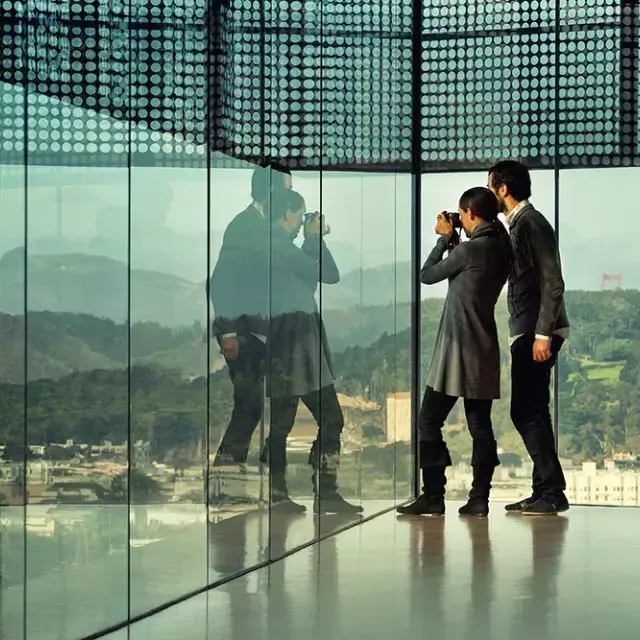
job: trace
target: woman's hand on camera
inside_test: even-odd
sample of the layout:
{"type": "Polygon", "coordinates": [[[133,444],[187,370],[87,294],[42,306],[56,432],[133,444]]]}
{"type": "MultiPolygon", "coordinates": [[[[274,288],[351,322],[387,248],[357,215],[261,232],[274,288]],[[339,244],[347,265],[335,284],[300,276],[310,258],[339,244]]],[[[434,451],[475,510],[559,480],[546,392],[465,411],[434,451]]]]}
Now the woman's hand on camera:
{"type": "Polygon", "coordinates": [[[305,224],[304,229],[305,237],[324,236],[329,234],[331,230],[330,226],[326,224],[324,217],[320,212],[316,211],[305,224]]]}
{"type": "Polygon", "coordinates": [[[448,238],[453,235],[454,229],[451,223],[448,218],[446,210],[437,215],[437,222],[435,228],[435,233],[438,235],[444,236],[448,238]]]}

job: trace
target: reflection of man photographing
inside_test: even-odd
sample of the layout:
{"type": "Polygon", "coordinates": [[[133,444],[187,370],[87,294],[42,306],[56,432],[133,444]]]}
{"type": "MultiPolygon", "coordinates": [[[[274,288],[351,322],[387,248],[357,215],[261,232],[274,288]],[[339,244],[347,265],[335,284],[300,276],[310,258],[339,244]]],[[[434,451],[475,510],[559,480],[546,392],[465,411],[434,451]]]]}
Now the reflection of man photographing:
{"type": "Polygon", "coordinates": [[[446,468],[452,461],[442,434],[444,423],[459,397],[463,398],[469,431],[473,440],[473,482],[468,503],[460,509],[460,515],[487,516],[489,511],[489,494],[495,466],[499,463],[491,419],[492,401],[500,397],[500,353],[494,313],[496,303],[505,284],[512,265],[512,253],[507,231],[498,219],[498,202],[487,188],[477,187],[464,192],[459,203],[459,223],[470,240],[454,246],[453,214],[440,213],[435,230],[440,237],[422,269],[421,279],[424,284],[432,284],[448,279],[449,287],[436,340],[428,381],[418,421],[419,435],[419,456],[423,480],[423,493],[410,505],[398,509],[399,513],[407,515],[443,515],[445,511],[446,468]],[[448,249],[450,255],[442,259],[448,249]]]}
{"type": "Polygon", "coordinates": [[[531,181],[528,169],[516,161],[501,161],[489,171],[489,187],[499,200],[502,211],[507,215],[515,261],[515,271],[509,283],[508,299],[511,352],[511,417],[534,463],[531,497],[505,507],[510,512],[520,512],[526,515],[553,515],[569,508],[565,493],[565,479],[557,454],[549,407],[551,373],[563,342],[568,337],[569,325],[564,303],[564,285],[557,242],[553,228],[545,218],[528,200],[531,195],[531,181]]]}
{"type": "MultiPolygon", "coordinates": [[[[269,210],[271,193],[275,189],[292,188],[291,175],[286,168],[273,164],[265,167],[257,167],[253,174],[251,184],[252,203],[234,218],[226,229],[218,260],[211,277],[210,292],[215,314],[213,329],[228,367],[234,390],[234,406],[229,424],[220,444],[213,466],[239,465],[239,469],[243,474],[252,437],[261,418],[264,401],[264,373],[265,345],[269,319],[269,256],[268,247],[270,232],[269,210]]],[[[235,500],[242,498],[236,490],[235,500]]]]}

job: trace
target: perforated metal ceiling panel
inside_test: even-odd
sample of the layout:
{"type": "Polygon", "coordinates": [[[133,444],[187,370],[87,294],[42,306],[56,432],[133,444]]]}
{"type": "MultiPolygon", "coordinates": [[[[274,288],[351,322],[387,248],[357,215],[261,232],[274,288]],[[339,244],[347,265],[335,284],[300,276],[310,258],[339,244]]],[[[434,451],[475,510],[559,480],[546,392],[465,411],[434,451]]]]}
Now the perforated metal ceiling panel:
{"type": "Polygon", "coordinates": [[[425,3],[423,18],[423,68],[422,157],[424,170],[474,169],[505,157],[517,157],[536,167],[604,166],[638,164],[638,3],[615,0],[554,0],[506,1],[434,0],[425,3]]]}
{"type": "Polygon", "coordinates": [[[126,157],[138,164],[205,165],[210,150],[255,162],[273,157],[295,168],[411,171],[413,149],[419,150],[423,171],[484,168],[498,157],[518,157],[534,167],[617,166],[639,165],[639,64],[640,10],[633,0],[423,0],[317,0],[0,0],[3,14],[0,68],[2,85],[0,142],[3,162],[24,162],[40,163],[121,164],[126,157]],[[412,140],[412,116],[421,118],[420,140],[412,140]],[[422,113],[414,113],[413,90],[419,92],[422,113]]]}
{"type": "Polygon", "coordinates": [[[207,63],[208,57],[207,0],[30,0],[24,1],[0,0],[3,12],[1,67],[3,128],[0,137],[4,159],[24,160],[25,133],[28,162],[46,164],[64,161],[84,165],[121,164],[123,153],[138,156],[149,162],[188,164],[202,162],[207,138],[207,63]]]}
{"type": "Polygon", "coordinates": [[[296,0],[231,0],[221,9],[218,40],[223,42],[223,62],[218,64],[213,80],[220,98],[212,134],[215,147],[231,155],[248,158],[275,157],[295,167],[393,167],[411,162],[411,3],[404,0],[357,2],[350,0],[325,0],[321,3],[296,0]]]}

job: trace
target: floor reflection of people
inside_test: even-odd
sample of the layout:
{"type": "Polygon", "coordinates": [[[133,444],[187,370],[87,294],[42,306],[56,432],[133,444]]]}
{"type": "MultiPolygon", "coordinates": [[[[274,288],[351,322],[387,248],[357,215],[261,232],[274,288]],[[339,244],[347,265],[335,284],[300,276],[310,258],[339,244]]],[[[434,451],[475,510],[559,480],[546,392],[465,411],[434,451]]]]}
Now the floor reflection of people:
{"type": "MultiPolygon", "coordinates": [[[[315,539],[324,539],[319,544],[282,562],[276,562],[270,566],[269,575],[267,638],[275,640],[306,638],[338,638],[344,627],[340,617],[343,607],[339,601],[340,567],[338,555],[339,537],[331,534],[359,520],[360,516],[354,513],[326,514],[314,520],[315,529],[314,534],[315,539]],[[309,564],[304,568],[300,568],[299,562],[302,557],[309,564]],[[293,611],[301,622],[296,623],[292,616],[293,611]]],[[[271,557],[276,559],[279,549],[284,553],[284,547],[273,546],[271,557]]],[[[283,515],[274,513],[275,523],[283,515]]]]}
{"type": "Polygon", "coordinates": [[[425,630],[429,630],[429,635],[435,638],[446,638],[446,625],[444,584],[445,576],[445,519],[426,519],[411,526],[410,540],[411,582],[409,622],[409,632],[405,637],[412,638],[420,638],[425,636],[425,630]]]}
{"type": "Polygon", "coordinates": [[[362,508],[345,501],[338,492],[337,475],[344,419],[333,381],[331,355],[323,322],[315,297],[319,282],[334,284],[340,280],[339,270],[324,239],[330,229],[319,212],[305,217],[306,204],[301,195],[291,190],[274,191],[272,203],[271,278],[271,312],[268,343],[269,359],[267,383],[271,404],[270,433],[261,459],[269,464],[271,475],[272,502],[291,510],[304,508],[292,501],[289,495],[285,477],[287,461],[286,449],[288,436],[293,428],[300,399],[305,404],[318,424],[318,436],[313,444],[309,458],[313,471],[314,511],[318,513],[341,512],[361,512],[362,508]],[[293,241],[304,228],[304,243],[300,249],[293,241]]]}
{"type": "MultiPolygon", "coordinates": [[[[306,526],[304,514],[296,513],[258,511],[239,515],[224,521],[210,528],[209,542],[210,546],[211,568],[215,573],[211,579],[217,580],[245,571],[255,564],[282,557],[289,548],[288,540],[291,530],[297,526],[306,526]],[[248,548],[249,540],[258,546],[256,550],[248,548]]],[[[231,581],[215,590],[214,596],[224,592],[228,598],[228,609],[230,616],[230,629],[220,629],[221,614],[214,610],[209,617],[209,637],[222,637],[237,640],[260,637],[265,624],[264,603],[268,602],[267,624],[269,628],[276,626],[285,633],[290,622],[287,615],[296,602],[287,603],[292,594],[290,589],[285,589],[285,563],[276,563],[267,568],[257,570],[244,577],[231,581]],[[272,617],[271,610],[278,614],[272,617]]],[[[278,633],[267,637],[284,638],[284,634],[278,633]]]]}
{"type": "Polygon", "coordinates": [[[493,638],[491,624],[492,605],[495,595],[495,571],[489,531],[489,519],[465,519],[470,539],[472,552],[471,586],[471,602],[468,612],[466,637],[481,640],[489,640],[493,638]]]}
{"type": "Polygon", "coordinates": [[[542,638],[558,638],[558,632],[556,615],[557,601],[557,585],[569,522],[564,516],[553,518],[531,518],[523,521],[522,526],[530,527],[532,538],[532,565],[531,574],[523,580],[520,589],[520,596],[514,609],[512,623],[513,637],[537,639],[542,638]]]}
{"type": "Polygon", "coordinates": [[[219,471],[213,483],[218,504],[252,503],[246,492],[246,466],[251,439],[260,421],[263,412],[265,346],[268,327],[269,269],[269,249],[270,227],[267,218],[271,188],[291,188],[291,176],[285,168],[273,166],[255,168],[251,183],[252,203],[236,216],[226,229],[220,253],[210,281],[210,293],[215,315],[213,330],[227,364],[233,388],[233,408],[231,417],[214,460],[214,466],[219,471]]]}
{"type": "MultiPolygon", "coordinates": [[[[447,618],[445,604],[452,602],[452,595],[446,598],[445,589],[447,566],[445,551],[445,522],[441,519],[426,519],[411,526],[411,605],[408,637],[415,638],[423,637],[427,629],[430,636],[441,638],[452,637],[452,626],[458,621],[447,618]]],[[[468,582],[471,595],[471,601],[466,611],[466,634],[462,637],[480,640],[492,639],[491,618],[491,609],[495,593],[495,574],[490,540],[488,519],[465,519],[471,546],[471,571],[468,582]]],[[[464,595],[458,595],[460,581],[451,584],[456,602],[465,600],[464,595]]]]}

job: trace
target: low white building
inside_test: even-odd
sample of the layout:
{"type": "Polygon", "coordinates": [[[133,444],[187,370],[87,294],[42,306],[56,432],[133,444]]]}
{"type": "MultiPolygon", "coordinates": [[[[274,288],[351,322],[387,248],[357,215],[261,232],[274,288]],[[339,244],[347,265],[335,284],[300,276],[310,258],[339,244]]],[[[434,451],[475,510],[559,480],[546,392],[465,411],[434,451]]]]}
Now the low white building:
{"type": "Polygon", "coordinates": [[[411,442],[412,436],[411,401],[411,392],[398,392],[388,394],[386,400],[386,439],[387,443],[402,442],[411,442]]]}
{"type": "Polygon", "coordinates": [[[580,470],[571,471],[566,474],[567,486],[567,496],[570,502],[576,504],[604,505],[613,506],[640,506],[640,472],[633,470],[617,470],[613,468],[599,470],[594,462],[585,462],[580,470]]]}

